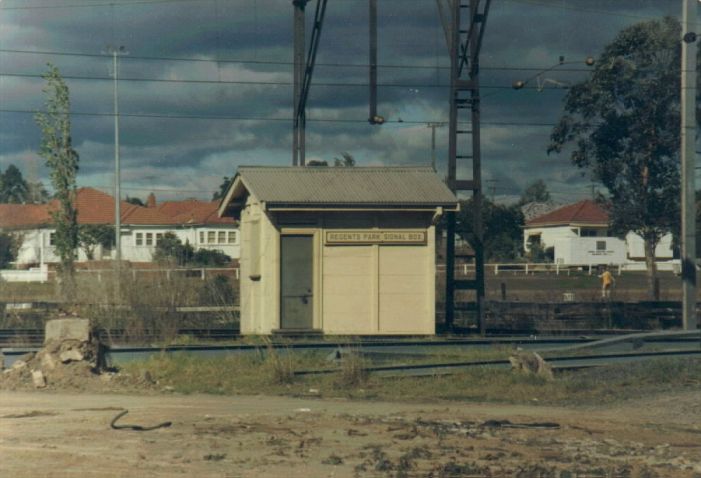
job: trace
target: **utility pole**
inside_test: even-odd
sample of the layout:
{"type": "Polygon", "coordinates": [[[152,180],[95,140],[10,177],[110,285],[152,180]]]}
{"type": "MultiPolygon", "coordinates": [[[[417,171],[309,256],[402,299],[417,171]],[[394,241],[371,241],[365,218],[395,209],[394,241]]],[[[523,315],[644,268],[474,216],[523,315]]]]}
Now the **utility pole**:
{"type": "Polygon", "coordinates": [[[436,162],[436,129],[445,125],[442,123],[428,123],[427,125],[431,130],[431,164],[434,171],[438,170],[437,169],[436,162]]]}
{"type": "Polygon", "coordinates": [[[489,179],[485,181],[489,184],[488,188],[493,202],[495,201],[496,187],[498,180],[496,179],[489,179]]]}
{"type": "Polygon", "coordinates": [[[697,63],[696,59],[697,49],[696,43],[697,37],[695,33],[697,0],[683,0],[682,27],[683,31],[681,75],[681,221],[681,258],[683,302],[682,307],[683,327],[686,331],[698,328],[696,313],[696,242],[695,203],[695,181],[694,172],[695,168],[696,112],[696,97],[697,63]]]}
{"type": "Polygon", "coordinates": [[[115,293],[118,300],[119,296],[121,260],[122,260],[121,247],[121,209],[120,198],[121,194],[120,187],[121,180],[120,157],[119,126],[119,110],[118,87],[118,56],[127,54],[124,46],[115,47],[110,45],[106,51],[112,55],[113,59],[113,97],[114,119],[114,163],[115,167],[114,182],[115,218],[115,293]]]}
{"type": "Polygon", "coordinates": [[[294,79],[293,92],[294,110],[293,133],[293,165],[305,166],[306,105],[314,69],[327,2],[327,0],[317,0],[309,50],[305,58],[305,8],[308,0],[293,0],[294,12],[294,79]]]}
{"type": "Polygon", "coordinates": [[[294,64],[293,75],[293,105],[294,110],[293,147],[293,166],[304,165],[305,147],[305,136],[299,110],[302,84],[304,76],[305,56],[305,8],[308,0],[293,0],[294,14],[293,18],[294,46],[293,60],[294,64]]]}

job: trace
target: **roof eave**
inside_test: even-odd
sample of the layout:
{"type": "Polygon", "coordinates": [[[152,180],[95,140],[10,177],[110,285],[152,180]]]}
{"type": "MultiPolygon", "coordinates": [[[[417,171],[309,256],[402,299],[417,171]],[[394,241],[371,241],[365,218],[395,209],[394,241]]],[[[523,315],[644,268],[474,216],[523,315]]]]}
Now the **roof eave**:
{"type": "Polygon", "coordinates": [[[595,223],[571,221],[565,221],[563,222],[553,222],[531,223],[527,223],[523,228],[538,227],[598,227],[609,227],[609,224],[606,222],[597,222],[595,223]]]}
{"type": "Polygon", "coordinates": [[[221,218],[230,215],[230,205],[234,199],[242,196],[249,191],[248,187],[245,185],[240,173],[237,173],[232,181],[230,186],[217,208],[217,215],[221,218]]]}
{"type": "Polygon", "coordinates": [[[345,211],[352,210],[358,211],[367,210],[388,210],[399,211],[404,210],[433,212],[437,208],[443,208],[444,211],[449,211],[454,212],[459,210],[458,203],[434,203],[428,204],[424,203],[410,204],[405,203],[399,204],[375,203],[322,203],[266,202],[266,210],[275,211],[319,210],[329,211],[336,210],[341,210],[345,211]]]}

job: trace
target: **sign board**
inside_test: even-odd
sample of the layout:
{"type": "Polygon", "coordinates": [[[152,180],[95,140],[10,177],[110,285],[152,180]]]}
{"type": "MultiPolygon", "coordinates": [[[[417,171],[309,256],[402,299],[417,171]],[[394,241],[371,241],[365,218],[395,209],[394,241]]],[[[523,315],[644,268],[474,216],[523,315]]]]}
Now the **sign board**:
{"type": "Polygon", "coordinates": [[[427,232],[424,230],[334,230],[325,232],[325,245],[370,245],[374,244],[395,245],[427,245],[427,232]]]}

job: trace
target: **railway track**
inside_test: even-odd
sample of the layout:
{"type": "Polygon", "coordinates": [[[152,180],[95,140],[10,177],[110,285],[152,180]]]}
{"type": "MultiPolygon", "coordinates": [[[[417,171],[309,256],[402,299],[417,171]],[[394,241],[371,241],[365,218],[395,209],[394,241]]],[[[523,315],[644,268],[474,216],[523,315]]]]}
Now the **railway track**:
{"type": "MultiPolygon", "coordinates": [[[[653,352],[643,352],[570,356],[547,357],[546,360],[552,367],[556,371],[572,370],[623,363],[674,357],[679,358],[687,357],[692,358],[701,358],[701,349],[697,350],[672,350],[653,352]]],[[[456,374],[471,368],[479,367],[510,368],[511,364],[509,360],[482,360],[475,361],[440,363],[409,364],[365,367],[366,371],[375,375],[390,377],[408,377],[446,375],[456,374]]],[[[292,372],[296,376],[322,375],[336,373],[340,370],[336,369],[303,370],[292,372]]]]}
{"type": "MultiPolygon", "coordinates": [[[[650,356],[656,352],[695,353],[699,350],[699,332],[662,332],[630,335],[612,338],[586,337],[496,337],[472,338],[388,339],[368,338],[356,340],[300,341],[264,344],[206,345],[138,346],[113,346],[108,353],[108,359],[114,366],[137,360],[145,360],[154,355],[182,353],[206,357],[221,357],[234,354],[264,354],[268,348],[281,353],[319,353],[329,355],[334,353],[338,355],[349,349],[362,354],[376,364],[412,360],[430,362],[435,355],[447,356],[463,354],[467,351],[487,350],[496,347],[511,349],[518,348],[543,352],[554,351],[570,356],[588,348],[598,349],[600,358],[614,358],[614,354],[635,353],[650,356]]],[[[15,360],[26,353],[38,350],[40,344],[2,348],[6,367],[11,365],[15,360]]],[[[455,362],[455,364],[433,364],[435,369],[449,369],[454,367],[467,366],[467,362],[455,362]]],[[[504,366],[503,361],[499,363],[475,363],[474,365],[504,366]]],[[[429,365],[422,368],[427,370],[432,369],[429,365]]],[[[570,366],[575,358],[570,357],[570,366]]],[[[377,372],[387,372],[391,369],[383,370],[377,372]]]]}

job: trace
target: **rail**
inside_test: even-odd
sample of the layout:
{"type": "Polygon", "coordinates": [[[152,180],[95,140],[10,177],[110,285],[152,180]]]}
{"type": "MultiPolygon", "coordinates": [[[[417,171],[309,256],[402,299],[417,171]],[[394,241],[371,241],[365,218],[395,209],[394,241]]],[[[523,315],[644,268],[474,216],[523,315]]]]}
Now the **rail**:
{"type": "MultiPolygon", "coordinates": [[[[394,360],[404,357],[429,357],[436,354],[445,356],[451,351],[479,350],[490,349],[496,345],[542,352],[564,352],[564,347],[596,343],[599,337],[551,337],[514,336],[482,338],[393,339],[365,337],[358,340],[344,339],[321,341],[274,342],[269,344],[195,345],[141,346],[112,346],[109,351],[109,359],[114,366],[137,360],[145,360],[155,355],[181,353],[210,357],[223,356],[234,354],[265,354],[268,349],[275,349],[279,353],[316,352],[336,355],[339,351],[350,350],[377,358],[385,358],[390,357],[394,360]]],[[[676,337],[652,332],[645,337],[636,336],[627,341],[619,341],[608,346],[606,350],[607,354],[626,352],[642,353],[641,346],[683,348],[701,354],[698,338],[692,334],[680,334],[676,337]]],[[[38,339],[44,337],[39,329],[34,337],[37,342],[2,349],[7,368],[17,359],[28,352],[36,351],[41,343],[38,339]]],[[[216,329],[182,329],[178,332],[195,336],[199,333],[212,334],[216,329]]],[[[221,329],[221,337],[237,337],[230,327],[226,332],[221,329]]],[[[112,330],[112,339],[118,339],[120,331],[112,330]]]]}
{"type": "MultiPolygon", "coordinates": [[[[701,357],[701,350],[665,350],[667,351],[649,352],[618,353],[570,356],[546,357],[546,361],[551,364],[554,370],[566,370],[595,367],[620,363],[626,363],[643,360],[657,359],[667,357],[701,357]]],[[[463,362],[435,363],[404,365],[373,366],[365,368],[367,372],[383,376],[406,376],[449,375],[459,373],[467,369],[479,367],[493,367],[506,368],[511,367],[511,362],[507,359],[499,359],[497,360],[487,360],[463,362]]],[[[339,369],[294,370],[293,375],[297,376],[324,375],[338,373],[339,369]]]]}

